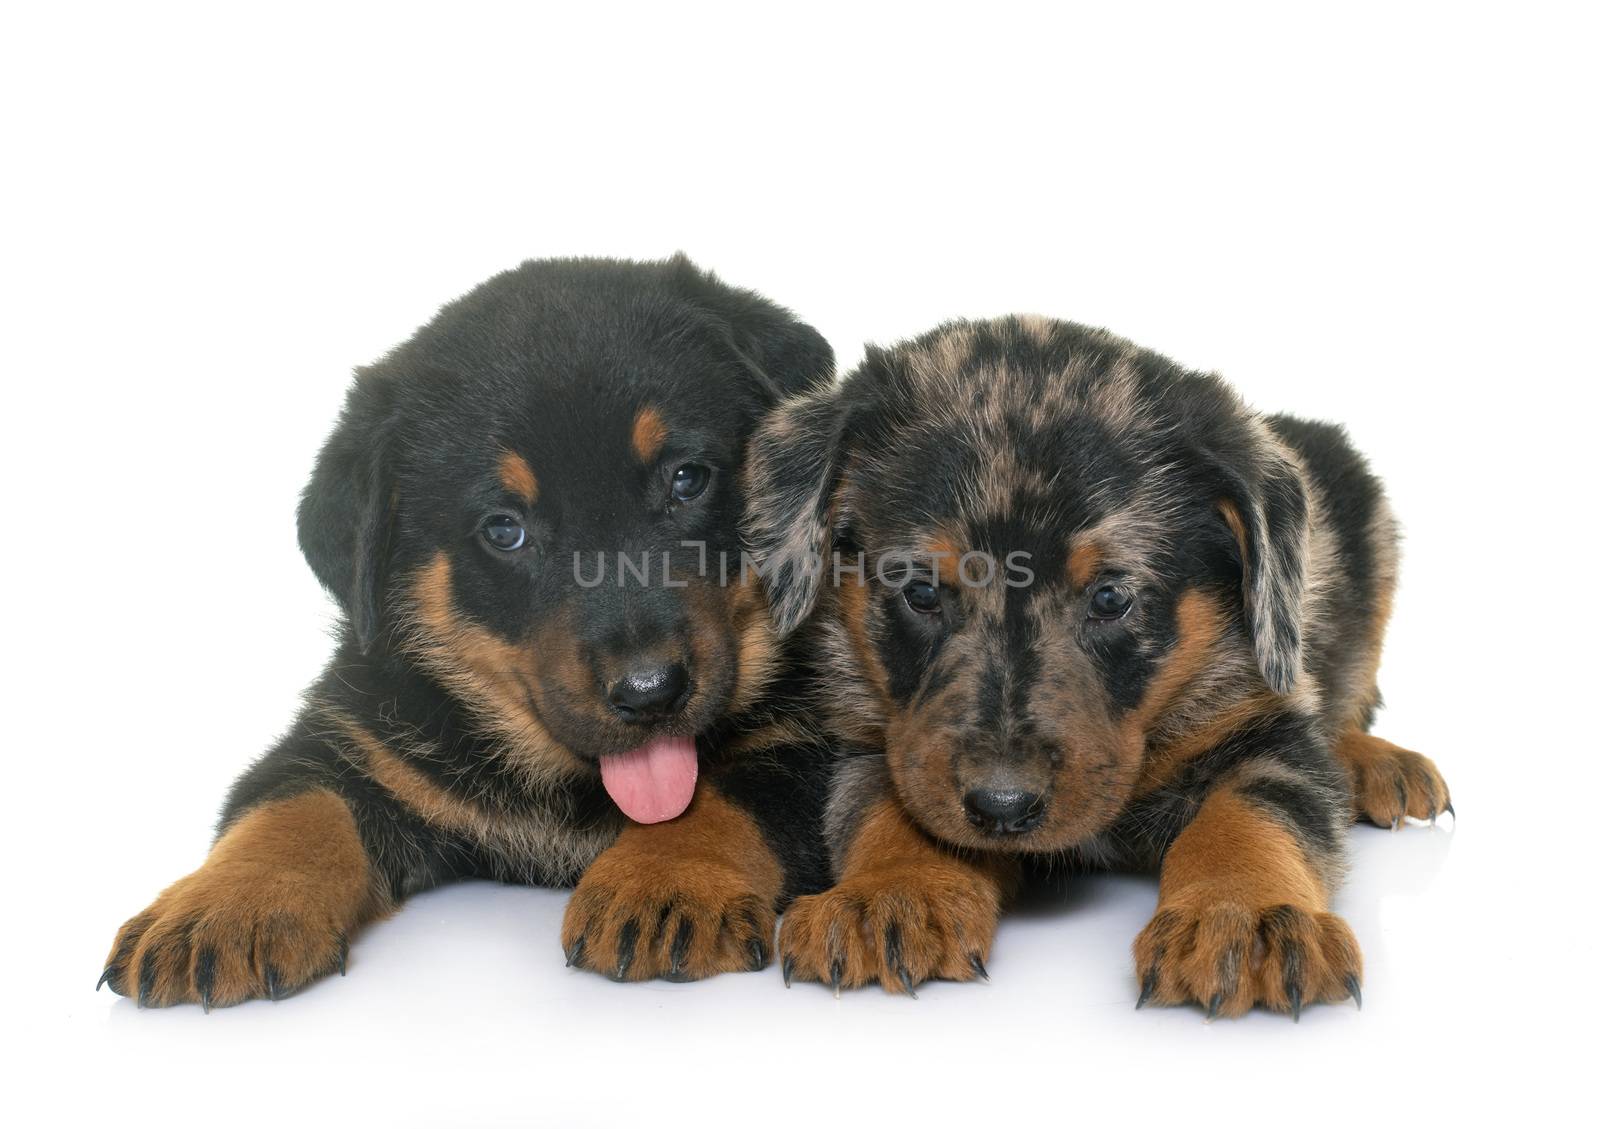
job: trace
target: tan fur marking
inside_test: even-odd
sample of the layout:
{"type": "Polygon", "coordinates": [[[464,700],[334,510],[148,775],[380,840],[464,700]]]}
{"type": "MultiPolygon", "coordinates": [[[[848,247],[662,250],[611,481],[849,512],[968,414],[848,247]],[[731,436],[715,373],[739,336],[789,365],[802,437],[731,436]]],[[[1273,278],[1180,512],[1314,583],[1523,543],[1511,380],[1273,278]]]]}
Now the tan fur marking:
{"type": "Polygon", "coordinates": [[[1279,699],[1269,693],[1261,693],[1241,700],[1223,709],[1197,728],[1186,732],[1177,738],[1147,752],[1134,793],[1135,797],[1143,796],[1173,779],[1187,762],[1216,747],[1223,741],[1268,710],[1279,706],[1279,699]]]}
{"type": "Polygon", "coordinates": [[[456,797],[430,779],[422,772],[407,763],[363,728],[352,721],[344,720],[340,726],[360,754],[367,772],[385,791],[411,809],[426,822],[467,836],[478,841],[498,840],[515,836],[517,822],[456,797]]]}
{"type": "Polygon", "coordinates": [[[965,551],[958,540],[949,533],[941,532],[930,537],[924,545],[923,551],[929,559],[929,563],[936,565],[941,582],[948,583],[957,579],[959,562],[965,551]]]}
{"type": "Polygon", "coordinates": [[[1329,894],[1290,830],[1230,790],[1210,794],[1193,820],[1174,842],[1162,865],[1159,909],[1228,901],[1255,908],[1287,903],[1318,911],[1327,910],[1329,894]]]}
{"type": "Polygon", "coordinates": [[[640,462],[646,464],[653,463],[664,445],[669,432],[658,409],[647,406],[639,409],[634,418],[631,434],[631,442],[634,453],[640,462]]]}
{"type": "Polygon", "coordinates": [[[1068,577],[1075,589],[1084,589],[1099,572],[1103,559],[1103,552],[1098,544],[1090,542],[1075,544],[1069,553],[1067,565],[1068,577]]]}
{"type": "Polygon", "coordinates": [[[409,637],[410,648],[419,660],[477,712],[480,719],[506,739],[510,763],[524,773],[531,786],[543,788],[582,769],[581,762],[546,730],[528,706],[527,694],[537,693],[542,680],[528,649],[507,644],[481,628],[464,621],[455,610],[449,557],[442,551],[418,571],[410,587],[416,624],[409,637]]]}
{"type": "Polygon", "coordinates": [[[477,802],[452,793],[349,716],[330,710],[324,715],[350,742],[346,757],[388,793],[430,825],[473,840],[497,861],[500,876],[543,883],[575,880],[614,839],[622,820],[620,815],[574,826],[567,819],[565,806],[560,800],[511,812],[487,801],[477,802]]]}
{"type": "Polygon", "coordinates": [[[530,465],[522,456],[514,452],[506,451],[501,457],[499,464],[499,477],[502,484],[508,492],[530,506],[537,502],[539,495],[538,481],[530,465]]]}
{"type": "Polygon", "coordinates": [[[932,531],[923,542],[918,553],[918,564],[931,569],[938,584],[980,587],[993,578],[987,577],[984,565],[976,559],[969,565],[971,580],[962,571],[962,561],[972,550],[963,532],[954,526],[932,531]]]}
{"type": "Polygon", "coordinates": [[[266,867],[279,876],[290,877],[325,910],[354,912],[384,900],[371,887],[368,861],[353,816],[344,801],[328,790],[318,789],[251,809],[236,820],[219,839],[207,859],[207,867],[266,867]]]}
{"type": "Polygon", "coordinates": [[[915,824],[896,801],[886,798],[864,815],[844,860],[842,871],[846,875],[887,867],[906,865],[917,867],[943,861],[953,861],[1000,883],[1009,895],[1020,875],[1019,865],[1015,859],[996,854],[982,853],[964,854],[958,859],[947,849],[940,846],[915,824]]]}
{"type": "Polygon", "coordinates": [[[782,866],[768,845],[759,827],[747,812],[720,795],[712,786],[698,788],[689,810],[677,819],[648,826],[630,825],[619,839],[618,847],[637,853],[639,857],[666,860],[676,869],[679,864],[696,862],[736,867],[754,889],[769,892],[775,900],[783,885],[782,866]]]}
{"type": "Polygon", "coordinates": [[[870,637],[867,627],[869,591],[867,585],[848,577],[835,590],[841,620],[849,634],[857,657],[880,701],[889,701],[888,677],[870,637]]]}
{"type": "MultiPolygon", "coordinates": [[[[1212,595],[1193,588],[1180,597],[1175,616],[1178,642],[1147,688],[1143,701],[1127,722],[1142,742],[1165,714],[1183,701],[1186,689],[1209,674],[1218,661],[1217,646],[1224,634],[1225,612],[1212,595]]],[[[1263,691],[1215,708],[1197,725],[1168,736],[1160,745],[1147,745],[1133,796],[1143,796],[1172,779],[1187,762],[1213,748],[1266,711],[1281,706],[1281,699],[1263,691]]]]}
{"type": "Polygon", "coordinates": [[[1224,622],[1223,612],[1215,597],[1198,589],[1190,589],[1179,599],[1175,612],[1177,641],[1161,668],[1150,682],[1139,705],[1130,716],[1129,721],[1141,734],[1180,696],[1183,689],[1204,671],[1222,634],[1224,622]]]}
{"type": "Polygon", "coordinates": [[[842,871],[846,874],[907,861],[917,861],[937,855],[938,851],[925,833],[914,825],[895,801],[885,798],[861,818],[857,832],[845,857],[842,871]]]}
{"type": "Polygon", "coordinates": [[[781,656],[771,621],[763,617],[750,620],[739,631],[737,639],[737,681],[731,701],[730,712],[737,712],[754,704],[778,669],[781,656]]]}

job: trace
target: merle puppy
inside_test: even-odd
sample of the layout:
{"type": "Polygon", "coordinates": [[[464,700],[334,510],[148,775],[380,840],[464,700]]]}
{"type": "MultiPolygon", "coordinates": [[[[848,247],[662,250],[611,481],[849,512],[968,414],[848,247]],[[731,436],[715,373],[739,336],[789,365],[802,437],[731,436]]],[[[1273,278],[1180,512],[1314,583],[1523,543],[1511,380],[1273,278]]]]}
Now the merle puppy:
{"type": "Polygon", "coordinates": [[[305,557],[345,612],[338,648],[291,731],[237,780],[208,859],[120,929],[101,979],[144,1005],[223,1005],[286,994],[345,964],[350,938],[414,893],[463,876],[576,887],[561,937],[569,961],[622,979],[687,978],[765,966],[778,907],[822,882],[820,748],[794,710],[796,669],[773,631],[760,584],[715,569],[721,554],[738,552],[743,451],[760,418],[782,397],[832,378],[832,352],[816,332],[756,293],[729,287],[680,257],[667,262],[534,261],[488,280],[357,377],[303,496],[298,526],[305,557]]]}
{"type": "Polygon", "coordinates": [[[1099,330],[1037,317],[953,324],[869,357],[844,383],[791,401],[765,426],[750,455],[752,541],[772,574],[772,605],[785,632],[813,613],[823,649],[821,699],[848,757],[834,779],[826,824],[838,885],[790,907],[779,940],[785,975],[908,991],[926,977],[981,977],[1000,911],[1027,858],[1072,866],[1160,866],[1159,910],[1135,947],[1141,1002],[1198,1001],[1213,1014],[1239,1015],[1257,1004],[1298,1014],[1303,1004],[1359,994],[1361,954],[1346,924],[1329,910],[1351,808],[1386,826],[1450,809],[1445,783],[1427,759],[1371,736],[1380,648],[1396,581],[1396,527],[1377,481],[1337,427],[1251,413],[1223,383],[1099,330]]]}

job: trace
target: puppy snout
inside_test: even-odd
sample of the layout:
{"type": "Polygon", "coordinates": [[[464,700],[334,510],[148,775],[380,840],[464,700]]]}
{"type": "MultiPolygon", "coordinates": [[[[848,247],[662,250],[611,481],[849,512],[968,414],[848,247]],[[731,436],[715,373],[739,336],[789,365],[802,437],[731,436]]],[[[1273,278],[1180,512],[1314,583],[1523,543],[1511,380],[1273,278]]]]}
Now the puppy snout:
{"type": "Polygon", "coordinates": [[[689,686],[689,672],[681,662],[640,666],[627,672],[611,686],[607,699],[613,711],[624,721],[635,722],[657,721],[678,713],[683,707],[689,686]]]}
{"type": "Polygon", "coordinates": [[[1012,835],[1021,834],[1033,829],[1043,820],[1046,804],[1044,795],[1023,789],[1011,787],[980,787],[969,790],[963,797],[963,805],[969,822],[987,833],[997,835],[1012,835]]]}

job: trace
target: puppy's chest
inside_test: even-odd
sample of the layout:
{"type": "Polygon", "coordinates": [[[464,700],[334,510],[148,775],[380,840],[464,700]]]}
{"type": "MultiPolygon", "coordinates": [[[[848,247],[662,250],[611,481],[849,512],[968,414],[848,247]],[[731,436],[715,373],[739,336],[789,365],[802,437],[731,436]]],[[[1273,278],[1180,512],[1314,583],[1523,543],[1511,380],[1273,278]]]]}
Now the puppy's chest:
{"type": "Polygon", "coordinates": [[[462,848],[474,860],[473,871],[502,880],[544,885],[569,885],[615,840],[622,827],[622,815],[605,798],[597,779],[544,770],[533,773],[505,750],[489,743],[444,745],[413,739],[401,741],[391,734],[378,735],[343,718],[343,727],[349,739],[346,758],[408,815],[400,823],[417,822],[419,834],[433,834],[462,848]]]}
{"type": "Polygon", "coordinates": [[[414,810],[432,826],[466,843],[479,861],[479,871],[500,880],[552,886],[573,885],[589,865],[615,841],[624,823],[622,815],[604,796],[597,782],[586,778],[568,780],[548,779],[529,784],[495,775],[495,788],[474,787],[465,779],[432,795],[411,794],[407,799],[414,810]]]}
{"type": "Polygon", "coordinates": [[[591,819],[577,819],[556,805],[507,811],[480,805],[473,818],[458,822],[453,831],[471,844],[488,874],[498,880],[548,886],[572,886],[590,864],[615,841],[622,827],[621,813],[603,814],[591,819]]]}
{"type": "Polygon", "coordinates": [[[1186,796],[1163,793],[1136,799],[1107,827],[1063,852],[1069,868],[1093,871],[1108,870],[1141,869],[1159,865],[1167,849],[1193,815],[1194,803],[1186,796]]]}

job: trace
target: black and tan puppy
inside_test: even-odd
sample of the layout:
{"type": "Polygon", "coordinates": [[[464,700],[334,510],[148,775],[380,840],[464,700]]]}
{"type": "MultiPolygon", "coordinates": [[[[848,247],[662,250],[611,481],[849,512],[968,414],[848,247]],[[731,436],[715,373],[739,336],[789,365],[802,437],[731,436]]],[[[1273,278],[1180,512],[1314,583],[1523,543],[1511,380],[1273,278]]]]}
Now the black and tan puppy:
{"type": "Polygon", "coordinates": [[[102,980],[144,1004],[221,1005],[287,993],[345,963],[349,938],[413,893],[461,876],[576,887],[562,934],[568,961],[624,979],[689,978],[765,965],[777,909],[793,893],[819,888],[826,871],[819,829],[824,785],[817,746],[794,721],[793,668],[773,632],[759,584],[717,570],[719,557],[738,554],[743,451],[760,418],[782,396],[831,377],[832,353],[815,331],[753,293],[728,287],[681,258],[663,263],[531,261],[476,288],[357,379],[303,497],[298,527],[306,558],[346,613],[338,649],[292,730],[236,782],[207,861],[121,928],[102,980]]]}
{"type": "Polygon", "coordinates": [[[826,655],[821,696],[847,749],[829,799],[828,830],[837,886],[790,907],[778,941],[786,975],[908,991],[925,978],[981,977],[1000,910],[1029,856],[1071,866],[1160,865],[1159,910],[1134,947],[1142,1001],[1199,1001],[1215,1014],[1237,1015],[1257,1005],[1286,1010],[1359,994],[1361,955],[1347,925],[1328,910],[1352,805],[1381,824],[1432,817],[1450,805],[1445,785],[1429,760],[1368,735],[1379,698],[1374,677],[1396,577],[1396,529],[1377,482],[1337,427],[1251,413],[1224,384],[1101,331],[1033,317],[953,324],[868,358],[843,384],[788,403],[752,446],[752,538],[767,566],[780,630],[788,631],[813,611],[826,655]]]}

